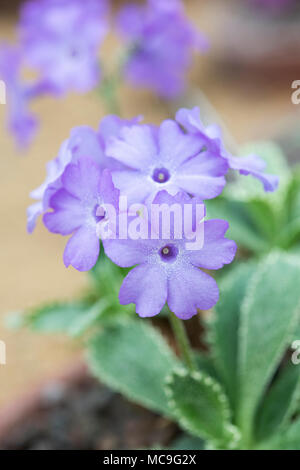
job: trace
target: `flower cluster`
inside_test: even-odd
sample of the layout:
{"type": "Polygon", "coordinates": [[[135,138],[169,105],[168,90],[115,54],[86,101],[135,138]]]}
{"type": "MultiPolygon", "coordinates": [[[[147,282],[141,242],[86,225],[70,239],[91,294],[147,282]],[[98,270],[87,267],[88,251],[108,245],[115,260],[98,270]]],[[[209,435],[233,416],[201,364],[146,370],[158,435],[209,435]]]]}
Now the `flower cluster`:
{"type": "Polygon", "coordinates": [[[125,64],[125,74],[128,80],[135,85],[151,89],[164,98],[172,98],[180,94],[184,88],[184,79],[185,73],[191,61],[191,55],[193,50],[204,52],[208,46],[206,38],[193,28],[191,24],[185,16],[181,2],[177,0],[149,0],[145,6],[129,5],[125,6],[119,14],[118,25],[119,30],[125,41],[129,42],[129,51],[128,59],[125,64]]]}
{"type": "MultiPolygon", "coordinates": [[[[28,0],[21,9],[18,30],[19,45],[14,48],[4,45],[0,49],[0,79],[4,80],[8,89],[8,106],[9,110],[8,127],[14,136],[20,148],[26,148],[33,138],[38,122],[28,109],[30,101],[46,93],[50,93],[55,96],[61,96],[69,92],[85,93],[100,85],[102,77],[105,73],[99,59],[99,50],[109,30],[108,19],[108,0],[28,0]],[[34,84],[21,80],[21,76],[28,67],[38,78],[34,84]]],[[[117,65],[116,75],[121,71],[134,85],[146,86],[165,97],[173,97],[183,90],[185,72],[190,63],[192,49],[201,50],[206,48],[206,40],[191,25],[184,12],[181,0],[148,0],[145,7],[134,5],[126,7],[120,12],[117,30],[122,34],[122,46],[125,50],[122,55],[126,60],[117,65]]],[[[114,77],[108,79],[114,83],[114,77]]]]}
{"type": "Polygon", "coordinates": [[[8,129],[12,132],[19,147],[26,148],[34,137],[37,125],[37,121],[29,110],[29,105],[32,100],[45,94],[60,95],[68,91],[86,92],[96,86],[100,78],[100,71],[98,63],[98,49],[106,33],[107,28],[106,21],[107,11],[106,0],[88,0],[83,3],[79,0],[32,0],[23,5],[18,29],[19,37],[19,46],[11,46],[3,44],[0,49],[0,78],[5,82],[7,90],[8,118],[8,129]],[[38,78],[30,82],[20,78],[27,68],[35,72],[38,78]]]}
{"type": "Polygon", "coordinates": [[[106,254],[113,262],[122,267],[135,267],[124,280],[119,297],[122,304],[134,303],[139,316],[152,316],[158,314],[166,303],[179,318],[187,319],[196,314],[198,308],[210,309],[218,300],[218,288],[212,277],[200,269],[216,270],[232,262],[236,251],[236,243],[225,238],[228,222],[221,220],[202,221],[205,212],[198,212],[196,208],[206,200],[217,197],[222,191],[226,183],[225,176],[230,168],[237,170],[242,174],[254,176],[262,182],[266,191],[274,191],[278,184],[278,178],[264,173],[264,165],[258,156],[243,157],[233,157],[225,150],[219,130],[214,126],[206,128],[201,124],[198,108],[178,110],[175,120],[166,120],[159,126],[141,124],[139,117],[126,122],[115,116],[108,116],[102,120],[98,131],[85,127],[74,128],[69,139],[62,144],[58,157],[48,164],[46,181],[30,195],[38,201],[28,209],[28,231],[32,231],[39,215],[43,214],[43,222],[50,232],[71,236],[64,252],[65,266],[71,265],[80,271],[90,270],[98,260],[100,245],[98,227],[108,226],[114,236],[103,237],[103,244],[106,254]],[[147,221],[154,236],[144,236],[149,227],[145,225],[140,207],[148,208],[154,205],[164,206],[171,209],[188,207],[190,233],[185,232],[178,236],[175,216],[170,218],[170,229],[167,237],[162,235],[160,219],[147,221]],[[122,226],[123,216],[114,221],[108,208],[113,208],[116,214],[129,216],[138,227],[137,236],[131,236],[130,232],[122,226]],[[202,245],[190,250],[187,243],[202,223],[204,236],[202,245]],[[125,198],[130,206],[125,209],[119,202],[125,198]]]}
{"type": "Polygon", "coordinates": [[[6,97],[9,107],[9,111],[7,117],[7,126],[9,130],[15,137],[17,144],[20,148],[26,147],[31,141],[35,134],[37,127],[37,120],[29,109],[29,105],[32,99],[41,95],[52,92],[52,85],[47,81],[41,80],[29,81],[25,82],[21,79],[22,65],[22,56],[19,50],[15,47],[8,45],[3,45],[0,48],[0,76],[6,86],[6,97]]]}
{"type": "Polygon", "coordinates": [[[71,0],[45,0],[37,1],[33,0],[25,4],[21,11],[19,31],[23,53],[26,61],[29,65],[40,72],[42,78],[47,78],[55,87],[57,93],[64,93],[69,91],[86,92],[95,87],[100,79],[100,70],[98,60],[98,50],[107,32],[107,4],[106,0],[71,0]]]}

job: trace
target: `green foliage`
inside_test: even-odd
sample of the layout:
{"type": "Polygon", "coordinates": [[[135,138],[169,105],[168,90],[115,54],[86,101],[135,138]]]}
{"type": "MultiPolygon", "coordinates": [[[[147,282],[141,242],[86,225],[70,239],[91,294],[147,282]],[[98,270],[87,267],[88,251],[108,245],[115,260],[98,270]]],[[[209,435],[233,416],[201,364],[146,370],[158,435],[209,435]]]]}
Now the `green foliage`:
{"type": "Polygon", "coordinates": [[[237,399],[237,384],[238,338],[238,334],[240,319],[240,302],[246,293],[250,279],[255,271],[255,264],[249,263],[236,266],[225,278],[220,281],[220,300],[215,308],[215,313],[209,323],[208,327],[209,331],[208,338],[211,347],[216,369],[221,377],[230,400],[232,407],[234,407],[237,399]]]}
{"type": "Polygon", "coordinates": [[[206,201],[207,212],[207,216],[210,220],[215,218],[227,220],[229,223],[229,229],[227,233],[227,237],[235,240],[239,248],[243,248],[253,253],[260,254],[266,252],[269,246],[268,242],[258,229],[248,208],[247,202],[236,201],[231,199],[227,199],[224,195],[214,200],[206,201]]]}
{"type": "Polygon", "coordinates": [[[122,393],[131,400],[167,415],[173,414],[168,405],[167,398],[164,392],[163,385],[170,371],[178,365],[178,361],[160,334],[145,320],[134,320],[106,328],[95,336],[90,343],[88,349],[88,362],[95,376],[115,390],[122,393]]]}
{"type": "Polygon", "coordinates": [[[255,430],[256,432],[256,439],[261,440],[268,439],[270,435],[272,435],[277,432],[279,433],[285,423],[286,425],[297,410],[297,406],[300,398],[300,369],[290,361],[283,369],[276,378],[268,391],[265,395],[258,409],[257,414],[255,430]]]}
{"type": "MultiPolygon", "coordinates": [[[[205,356],[203,372],[190,375],[187,371],[175,375],[169,388],[170,402],[182,427],[197,436],[206,439],[208,448],[281,449],[298,449],[300,440],[300,426],[292,421],[296,415],[300,415],[300,365],[293,364],[288,350],[296,339],[300,340],[300,292],[299,287],[300,269],[300,260],[283,252],[276,252],[263,259],[258,265],[254,263],[240,264],[221,281],[221,301],[217,304],[214,318],[208,322],[208,338],[211,349],[210,356],[205,356]],[[213,388],[213,392],[204,390],[205,379],[208,388],[213,388]],[[228,436],[225,430],[229,430],[228,436]]],[[[201,361],[196,361],[201,369],[201,361]]]]}
{"type": "Polygon", "coordinates": [[[269,171],[281,176],[280,190],[274,194],[265,194],[260,183],[249,177],[240,176],[226,187],[223,196],[207,203],[209,218],[224,218],[230,222],[229,238],[234,238],[243,251],[260,257],[259,265],[254,261],[238,264],[220,278],[220,300],[207,327],[210,352],[205,354],[195,353],[196,370],[192,372],[185,370],[164,339],[149,321],[136,318],[132,306],[121,307],[118,300],[119,289],[126,273],[105,257],[103,251],[97,264],[90,273],[91,288],[79,301],[50,304],[14,317],[13,322],[19,326],[30,326],[33,330],[50,333],[64,332],[72,336],[87,335],[88,362],[95,376],[115,390],[142,405],[176,420],[182,428],[192,435],[175,444],[175,448],[202,448],[204,439],[206,448],[221,449],[300,449],[300,365],[292,364],[288,351],[294,340],[300,340],[300,170],[290,172],[279,149],[271,143],[259,143],[246,148],[245,153],[255,153],[265,158],[269,171]]]}
{"type": "Polygon", "coordinates": [[[235,448],[239,439],[239,432],[230,424],[230,407],[226,396],[221,387],[214,379],[203,373],[198,372],[190,373],[182,369],[174,371],[168,379],[166,388],[169,399],[169,404],[181,426],[189,432],[209,440],[216,448],[235,448]]]}
{"type": "Polygon", "coordinates": [[[237,176],[234,181],[227,185],[221,197],[207,202],[208,218],[222,218],[228,220],[230,225],[228,236],[236,241],[240,249],[245,249],[253,255],[263,255],[275,248],[290,250],[300,247],[300,168],[291,172],[280,149],[273,142],[260,142],[249,144],[243,148],[242,154],[256,154],[262,157],[267,163],[267,171],[280,176],[280,185],[278,191],[272,194],[264,192],[261,183],[251,177],[237,176]]]}
{"type": "Polygon", "coordinates": [[[239,335],[239,357],[238,372],[239,386],[238,421],[243,430],[247,440],[252,438],[251,431],[255,410],[285,351],[291,343],[293,331],[296,327],[300,309],[300,296],[299,283],[300,265],[287,255],[278,253],[271,255],[263,261],[250,282],[247,294],[241,306],[241,319],[239,335]]]}
{"type": "Polygon", "coordinates": [[[204,450],[205,445],[204,441],[196,437],[187,434],[183,434],[178,437],[172,444],[172,445],[169,450],[204,450]]]}
{"type": "Polygon", "coordinates": [[[300,450],[300,418],[299,418],[291,424],[288,427],[284,428],[282,432],[277,434],[270,439],[266,441],[262,444],[260,448],[267,450],[300,450]]]}
{"type": "Polygon", "coordinates": [[[134,310],[131,306],[126,306],[121,308],[118,298],[119,289],[126,273],[122,271],[119,267],[113,264],[104,254],[103,250],[96,265],[89,273],[91,282],[90,288],[78,301],[68,302],[57,302],[30,309],[28,311],[14,314],[8,320],[8,325],[15,328],[28,327],[36,331],[43,333],[64,333],[71,336],[80,336],[98,327],[102,327],[122,321],[135,315],[134,310]]]}
{"type": "Polygon", "coordinates": [[[185,370],[164,339],[148,320],[133,318],[132,310],[121,310],[116,297],[123,274],[105,258],[91,273],[92,287],[88,295],[78,302],[52,304],[32,311],[27,315],[18,317],[22,324],[43,332],[66,332],[74,337],[89,332],[87,336],[88,362],[94,375],[113,389],[124,394],[127,398],[176,420],[183,429],[194,436],[175,444],[176,448],[202,448],[205,439],[205,447],[211,449],[273,449],[299,449],[300,431],[298,421],[293,421],[295,417],[300,415],[299,403],[300,395],[300,366],[293,365],[286,352],[295,340],[300,340],[300,258],[278,251],[262,259],[260,263],[251,262],[238,264],[220,281],[221,300],[216,306],[213,317],[207,324],[210,353],[195,353],[196,370],[192,373],[185,370]]]}
{"type": "Polygon", "coordinates": [[[85,324],[92,322],[101,314],[101,307],[99,304],[99,310],[94,307],[92,307],[82,301],[82,302],[62,303],[53,303],[33,309],[28,312],[14,315],[13,322],[13,326],[21,327],[22,326],[30,327],[34,331],[45,333],[63,333],[71,335],[76,335],[79,330],[81,330],[82,321],[84,320],[85,324]]]}
{"type": "Polygon", "coordinates": [[[93,302],[102,299],[106,299],[107,305],[106,316],[113,321],[115,317],[122,318],[125,316],[135,315],[134,309],[130,306],[123,306],[121,307],[118,298],[120,287],[128,271],[117,266],[104,254],[104,250],[102,249],[99,259],[93,269],[89,273],[91,284],[89,295],[92,299],[93,302]]]}

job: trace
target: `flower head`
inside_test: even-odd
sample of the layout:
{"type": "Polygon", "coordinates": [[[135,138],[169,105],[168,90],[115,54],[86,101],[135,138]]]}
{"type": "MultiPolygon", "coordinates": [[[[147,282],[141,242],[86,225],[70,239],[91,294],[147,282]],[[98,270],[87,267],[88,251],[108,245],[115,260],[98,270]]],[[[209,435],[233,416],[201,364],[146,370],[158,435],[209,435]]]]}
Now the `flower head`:
{"type": "Polygon", "coordinates": [[[62,235],[72,235],[67,244],[64,253],[64,262],[67,268],[70,264],[79,271],[89,271],[95,264],[99,255],[100,245],[97,228],[97,224],[106,217],[105,210],[105,204],[109,204],[114,206],[118,211],[118,204],[119,192],[114,188],[110,174],[108,170],[101,171],[96,162],[87,157],[80,157],[76,163],[70,163],[65,169],[61,177],[62,187],[55,192],[51,197],[49,201],[49,205],[53,212],[47,212],[43,218],[44,223],[48,230],[53,233],[58,233],[62,235]],[[103,207],[103,213],[99,214],[98,208],[103,207]]]}
{"type": "Polygon", "coordinates": [[[204,126],[200,119],[200,115],[199,108],[190,109],[182,109],[178,111],[176,118],[177,122],[185,129],[189,136],[197,136],[203,147],[210,155],[214,155],[223,158],[228,164],[231,169],[239,171],[240,174],[245,175],[250,175],[261,181],[266,192],[273,192],[278,188],[279,180],[277,176],[265,173],[266,163],[258,155],[252,155],[245,157],[236,157],[231,155],[226,149],[223,143],[221,128],[217,125],[204,126]]]}
{"type": "MultiPolygon", "coordinates": [[[[228,227],[228,223],[221,220],[211,220],[204,223],[204,243],[202,249],[189,251],[186,247],[187,237],[176,238],[173,224],[171,228],[170,239],[164,239],[160,236],[156,239],[142,238],[138,240],[104,240],[106,254],[111,258],[113,262],[122,267],[129,267],[136,266],[126,277],[121,287],[119,298],[121,304],[135,303],[137,314],[143,317],[149,317],[159,314],[166,302],[174,314],[182,319],[188,319],[197,313],[197,309],[207,310],[215,305],[219,297],[218,287],[214,279],[199,268],[216,270],[233,261],[236,251],[236,244],[224,237],[228,227]]],[[[196,202],[184,193],[179,193],[175,196],[171,196],[165,191],[161,191],[155,198],[154,204],[167,204],[171,206],[175,203],[180,205],[183,211],[183,205],[192,205],[196,202]]],[[[203,221],[195,218],[196,225],[203,221]]]]}
{"type": "Polygon", "coordinates": [[[27,212],[28,218],[27,228],[30,233],[34,230],[38,217],[46,211],[49,207],[49,201],[51,197],[56,191],[62,187],[61,177],[66,167],[70,163],[75,163],[81,158],[87,157],[93,160],[101,171],[107,168],[112,169],[120,169],[121,165],[112,159],[107,158],[105,154],[105,149],[108,139],[119,134],[120,130],[123,126],[129,126],[137,123],[140,118],[135,118],[131,120],[123,120],[116,116],[111,115],[106,117],[101,121],[98,132],[87,126],[83,126],[75,128],[71,131],[70,138],[63,142],[57,157],[48,163],[46,168],[47,172],[45,181],[37,188],[31,192],[30,196],[38,201],[29,207],[27,212]]]}
{"type": "Polygon", "coordinates": [[[207,47],[207,40],[194,29],[184,14],[181,2],[177,1],[169,1],[149,0],[146,6],[129,5],[123,8],[120,14],[118,23],[120,32],[124,39],[129,42],[129,55],[125,67],[125,74],[128,80],[135,85],[149,88],[163,97],[170,98],[180,94],[184,88],[184,75],[190,64],[193,49],[203,52],[207,47]]]}
{"type": "Polygon", "coordinates": [[[107,4],[106,0],[88,0],[84,1],[78,0],[33,0],[26,3],[21,11],[20,34],[25,56],[29,64],[41,72],[56,88],[57,93],[63,93],[70,90],[85,92],[96,86],[100,78],[100,72],[98,64],[98,49],[104,38],[107,30],[106,22],[107,4]]]}
{"type": "Polygon", "coordinates": [[[112,171],[114,182],[123,195],[127,195],[129,203],[151,201],[159,191],[166,190],[173,196],[180,190],[192,195],[196,195],[204,199],[214,198],[222,192],[225,182],[224,176],[229,168],[226,160],[219,156],[208,152],[200,152],[203,146],[197,136],[185,134],[180,128],[178,124],[171,120],[166,120],[159,127],[144,125],[137,125],[130,127],[123,127],[120,132],[119,137],[110,139],[106,149],[106,154],[128,167],[120,171],[112,171]]]}
{"type": "Polygon", "coordinates": [[[6,86],[6,96],[8,109],[7,124],[9,130],[15,138],[18,147],[22,148],[26,148],[34,137],[37,127],[37,121],[33,114],[29,111],[28,107],[32,94],[32,86],[22,82],[20,77],[21,61],[21,56],[20,51],[13,47],[6,45],[2,45],[0,52],[0,77],[4,82],[6,86]]]}

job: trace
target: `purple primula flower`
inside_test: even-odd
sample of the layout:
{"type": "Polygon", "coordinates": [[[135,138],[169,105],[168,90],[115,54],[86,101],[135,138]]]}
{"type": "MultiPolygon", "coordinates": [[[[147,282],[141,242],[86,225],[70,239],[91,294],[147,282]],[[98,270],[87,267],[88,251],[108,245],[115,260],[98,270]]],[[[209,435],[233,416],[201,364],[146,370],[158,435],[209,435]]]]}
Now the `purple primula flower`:
{"type": "Polygon", "coordinates": [[[97,229],[97,224],[105,219],[105,224],[110,222],[106,220],[105,205],[112,205],[118,212],[119,191],[114,188],[109,170],[105,170],[101,173],[100,167],[91,159],[87,157],[80,157],[76,163],[72,163],[67,166],[61,178],[62,182],[62,188],[55,192],[50,198],[49,205],[54,211],[46,213],[43,218],[44,223],[48,230],[53,233],[58,233],[62,235],[72,235],[67,244],[64,253],[64,262],[67,268],[70,264],[79,271],[88,271],[96,264],[99,255],[100,245],[97,229]],[[100,216],[98,212],[99,207],[103,207],[103,215],[100,216]]]}
{"type": "Polygon", "coordinates": [[[15,48],[11,46],[2,45],[0,52],[0,79],[3,80],[6,86],[6,97],[8,109],[7,123],[9,131],[13,134],[16,140],[18,147],[22,148],[26,148],[34,137],[37,126],[37,122],[35,118],[28,108],[30,97],[30,89],[20,80],[21,57],[20,52],[15,48]]]}
{"type": "Polygon", "coordinates": [[[21,80],[22,55],[17,47],[3,44],[0,49],[0,79],[4,81],[6,88],[6,97],[8,109],[8,116],[7,118],[8,128],[15,138],[17,144],[20,149],[26,149],[29,145],[35,136],[38,124],[36,119],[29,109],[29,105],[32,100],[47,93],[53,93],[53,87],[47,80],[38,80],[32,82],[21,80]]]}
{"type": "Polygon", "coordinates": [[[205,51],[208,46],[206,39],[194,29],[184,14],[181,2],[149,0],[147,6],[127,5],[121,10],[118,23],[120,32],[123,38],[129,42],[129,54],[124,70],[128,80],[135,85],[149,88],[163,97],[172,98],[180,94],[184,88],[184,75],[191,62],[192,50],[205,51]]]}
{"type": "Polygon", "coordinates": [[[197,136],[202,145],[210,155],[214,155],[223,158],[228,164],[231,169],[239,171],[240,174],[245,175],[250,175],[261,181],[266,192],[274,192],[278,187],[279,183],[279,179],[276,175],[265,174],[266,162],[256,155],[250,155],[246,157],[233,157],[225,148],[222,138],[222,131],[218,125],[212,125],[205,127],[201,121],[199,108],[196,107],[190,110],[188,109],[183,109],[179,110],[176,116],[177,121],[186,131],[188,135],[197,136]]]}
{"type": "Polygon", "coordinates": [[[47,164],[47,175],[44,183],[29,194],[32,198],[38,201],[29,207],[27,212],[28,218],[27,228],[30,234],[34,231],[38,217],[49,208],[49,200],[54,192],[62,187],[61,176],[69,163],[75,163],[79,158],[84,157],[92,158],[102,171],[106,168],[118,170],[123,166],[118,162],[106,157],[105,148],[108,140],[112,137],[116,137],[123,126],[129,126],[137,124],[141,118],[138,117],[131,120],[123,120],[116,116],[111,115],[106,117],[101,121],[98,132],[87,126],[75,127],[71,132],[70,138],[64,142],[61,146],[58,156],[47,164]]]}
{"type": "Polygon", "coordinates": [[[162,190],[167,190],[170,194],[174,195],[180,190],[192,195],[196,195],[204,199],[210,199],[220,195],[225,185],[225,175],[228,169],[228,164],[222,157],[206,152],[200,153],[202,145],[197,136],[185,134],[173,120],[166,120],[159,127],[144,125],[138,125],[130,127],[122,127],[119,138],[111,138],[106,149],[107,155],[127,166],[125,170],[112,172],[114,183],[124,196],[128,197],[128,203],[145,202],[151,202],[157,193],[162,190]]]}
{"type": "MultiPolygon", "coordinates": [[[[220,269],[233,261],[237,248],[235,242],[225,238],[225,234],[228,229],[228,223],[221,220],[212,220],[204,222],[204,244],[201,250],[188,250],[186,246],[187,238],[176,239],[173,235],[170,240],[160,239],[119,240],[121,239],[103,241],[107,256],[111,258],[113,262],[122,267],[129,267],[136,266],[127,276],[122,284],[119,296],[120,303],[124,305],[134,303],[138,314],[142,317],[150,317],[158,314],[167,303],[172,312],[179,318],[186,320],[197,314],[197,309],[207,310],[211,308],[217,303],[219,296],[218,287],[214,279],[199,268],[214,270],[220,269]]],[[[184,205],[193,204],[193,200],[183,193],[178,193],[175,197],[171,196],[165,191],[161,191],[155,198],[154,204],[179,204],[183,210],[184,205]]],[[[202,222],[196,219],[195,224],[202,222]]]]}
{"type": "Polygon", "coordinates": [[[26,3],[21,10],[20,35],[25,57],[29,65],[35,68],[55,86],[58,94],[73,90],[79,92],[86,92],[97,86],[100,79],[100,73],[98,61],[99,48],[107,32],[106,18],[107,14],[107,0],[33,0],[26,3]]]}

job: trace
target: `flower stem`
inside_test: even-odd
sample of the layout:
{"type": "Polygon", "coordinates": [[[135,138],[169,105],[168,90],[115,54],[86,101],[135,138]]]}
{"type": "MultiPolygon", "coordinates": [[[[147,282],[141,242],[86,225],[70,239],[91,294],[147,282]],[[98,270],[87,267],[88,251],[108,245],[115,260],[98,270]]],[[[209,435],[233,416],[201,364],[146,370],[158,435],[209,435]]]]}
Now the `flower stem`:
{"type": "Polygon", "coordinates": [[[174,314],[170,310],[170,314],[169,316],[171,325],[176,339],[181,351],[182,357],[187,367],[191,371],[196,371],[196,364],[193,356],[193,352],[190,343],[183,321],[181,320],[174,314]]]}
{"type": "Polygon", "coordinates": [[[113,114],[120,115],[120,109],[117,97],[118,85],[119,85],[118,78],[112,76],[103,78],[102,82],[99,89],[100,94],[107,108],[108,112],[113,114]]]}

